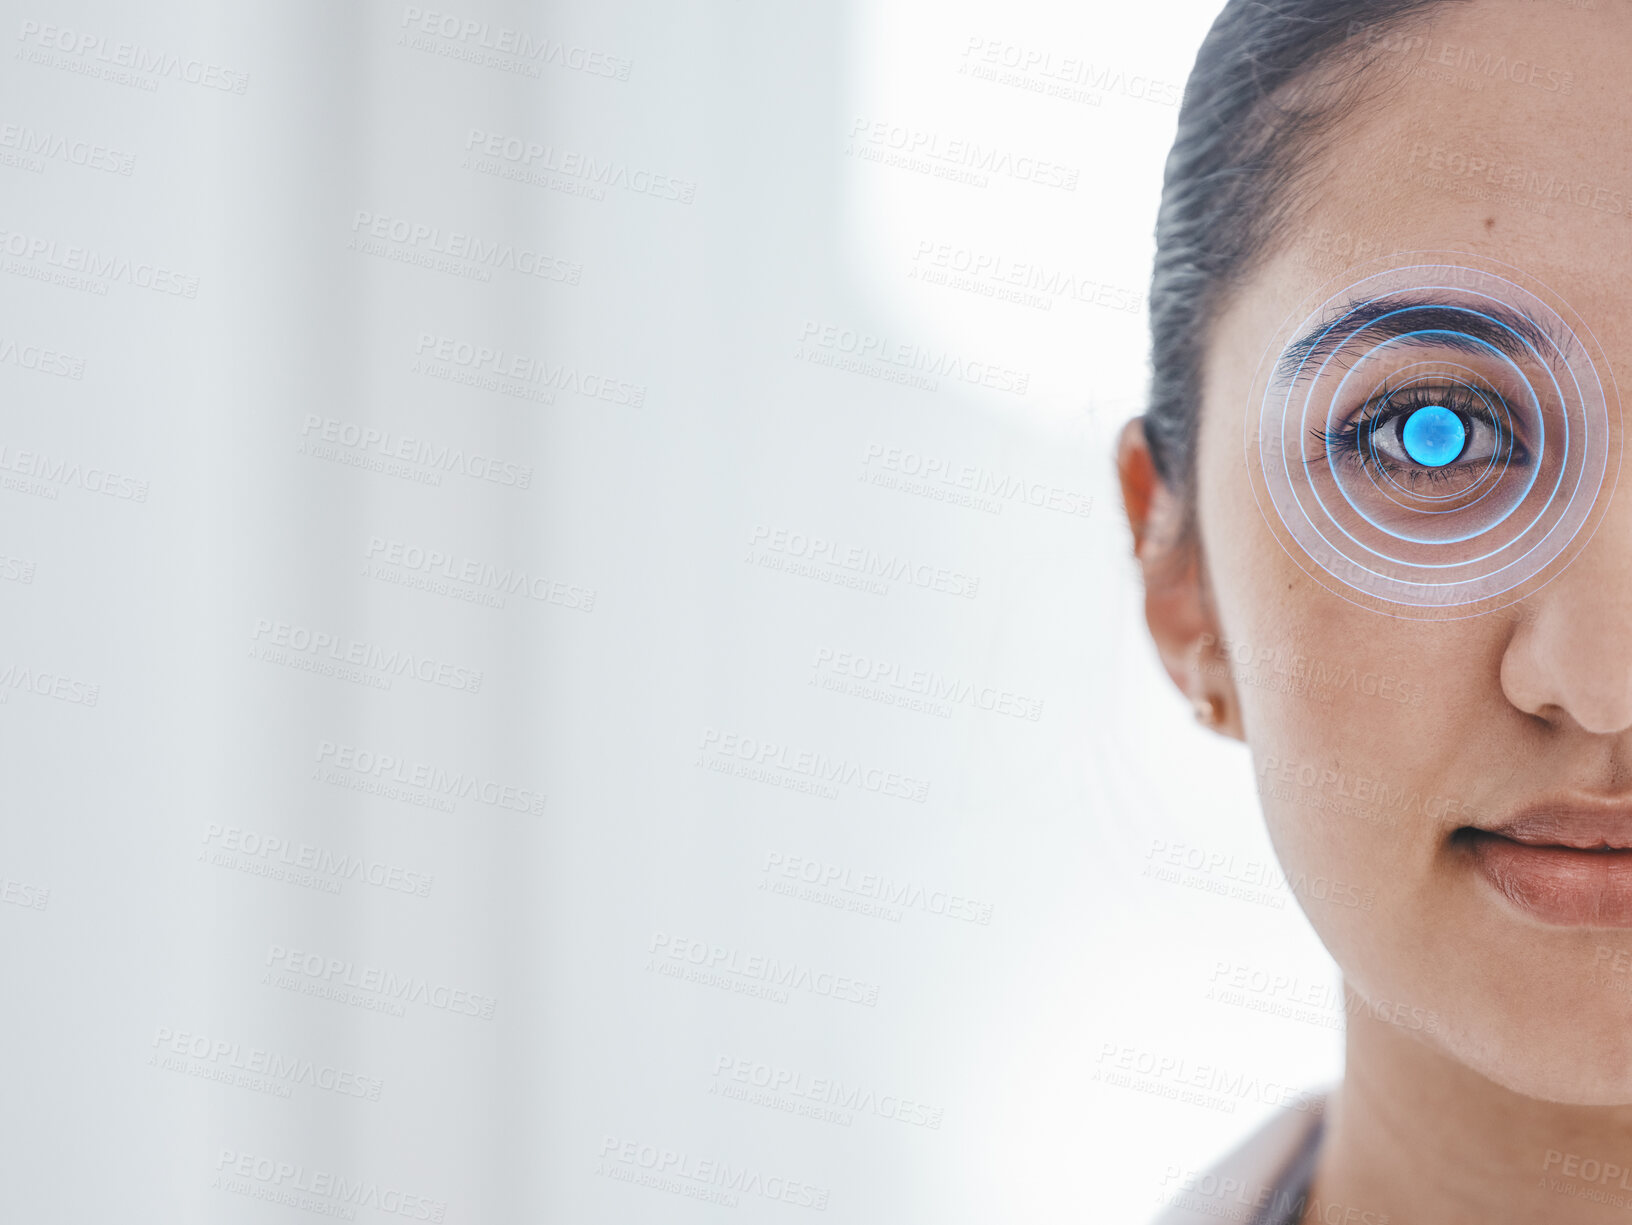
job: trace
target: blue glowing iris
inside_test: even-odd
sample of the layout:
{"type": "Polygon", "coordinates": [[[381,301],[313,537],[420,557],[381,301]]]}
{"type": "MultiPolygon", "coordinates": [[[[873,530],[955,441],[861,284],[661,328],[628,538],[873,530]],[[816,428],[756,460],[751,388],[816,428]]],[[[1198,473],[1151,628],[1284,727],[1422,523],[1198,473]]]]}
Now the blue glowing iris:
{"type": "Polygon", "coordinates": [[[1400,434],[1401,442],[1407,454],[1416,462],[1428,467],[1441,467],[1454,461],[1462,452],[1466,444],[1467,430],[1460,417],[1450,409],[1437,405],[1427,405],[1416,410],[1404,421],[1400,434]]]}

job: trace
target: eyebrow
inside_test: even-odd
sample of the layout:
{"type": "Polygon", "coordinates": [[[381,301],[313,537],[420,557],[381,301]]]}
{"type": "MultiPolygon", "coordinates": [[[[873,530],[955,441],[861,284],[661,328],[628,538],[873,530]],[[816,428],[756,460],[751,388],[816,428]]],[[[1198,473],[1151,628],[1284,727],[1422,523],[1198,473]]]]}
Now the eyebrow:
{"type": "Polygon", "coordinates": [[[1569,346],[1528,316],[1487,300],[1476,307],[1435,295],[1393,293],[1376,298],[1356,300],[1332,310],[1323,321],[1292,342],[1283,352],[1276,369],[1277,380],[1292,380],[1310,363],[1320,364],[1361,331],[1370,339],[1477,354],[1495,350],[1516,359],[1566,350],[1569,346]]]}

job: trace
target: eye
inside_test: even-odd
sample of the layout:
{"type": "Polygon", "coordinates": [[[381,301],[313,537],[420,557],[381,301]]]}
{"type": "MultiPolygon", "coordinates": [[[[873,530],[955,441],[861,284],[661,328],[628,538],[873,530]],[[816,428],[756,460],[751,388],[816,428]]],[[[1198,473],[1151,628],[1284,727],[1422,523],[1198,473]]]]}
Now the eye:
{"type": "Polygon", "coordinates": [[[1428,470],[1488,464],[1504,446],[1512,446],[1487,408],[1481,405],[1450,405],[1435,401],[1408,405],[1390,405],[1359,425],[1357,432],[1378,462],[1408,470],[1428,470]]]}
{"type": "Polygon", "coordinates": [[[1374,417],[1370,443],[1385,460],[1421,468],[1443,468],[1452,463],[1487,463],[1497,452],[1500,436],[1495,423],[1484,413],[1468,413],[1441,405],[1421,405],[1420,408],[1395,409],[1374,417]]]}
{"type": "Polygon", "coordinates": [[[1571,563],[1605,517],[1626,447],[1613,384],[1596,341],[1567,303],[1508,263],[1440,258],[1433,252],[1399,251],[1333,278],[1270,333],[1253,376],[1242,438],[1250,489],[1271,533],[1305,573],[1339,597],[1387,616],[1448,621],[1521,601],[1571,563]]]}

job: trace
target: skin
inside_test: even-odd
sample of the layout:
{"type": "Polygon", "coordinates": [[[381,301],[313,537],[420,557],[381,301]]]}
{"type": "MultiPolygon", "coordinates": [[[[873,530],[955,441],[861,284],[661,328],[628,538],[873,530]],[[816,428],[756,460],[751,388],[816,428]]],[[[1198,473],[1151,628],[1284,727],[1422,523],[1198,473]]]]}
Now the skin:
{"type": "Polygon", "coordinates": [[[1351,999],[1345,1082],[1333,1101],[1307,1222],[1362,1219],[1317,1208],[1336,1204],[1404,1225],[1621,1220],[1628,1209],[1568,1195],[1560,1186],[1632,1193],[1565,1163],[1571,1156],[1632,1167],[1632,973],[1608,968],[1632,955],[1632,928],[1544,924],[1496,892],[1452,836],[1475,813],[1493,819],[1562,792],[1632,800],[1632,479],[1600,497],[1602,517],[1588,543],[1559,574],[1504,615],[1448,620],[1398,618],[1327,591],[1276,539],[1253,497],[1241,439],[1259,358],[1291,312],[1346,262],[1319,250],[1333,234],[1350,236],[1365,253],[1431,249],[1491,257],[1521,268],[1558,292],[1596,337],[1610,371],[1632,371],[1632,72],[1632,5],[1602,4],[1594,11],[1535,0],[1481,0],[1440,8],[1419,32],[1437,40],[1573,73],[1569,93],[1451,69],[1455,82],[1397,73],[1413,54],[1384,56],[1386,80],[1371,103],[1345,117],[1277,247],[1235,294],[1213,326],[1204,376],[1193,539],[1180,535],[1185,506],[1156,476],[1136,420],[1123,433],[1117,454],[1124,501],[1145,583],[1147,622],[1167,673],[1190,699],[1222,703],[1218,732],[1244,740],[1255,758],[1267,827],[1289,880],[1341,882],[1374,899],[1369,909],[1322,900],[1307,886],[1298,899],[1342,970],[1351,999]],[[1553,200],[1539,213],[1512,191],[1483,198],[1421,181],[1419,145],[1482,156],[1615,194],[1620,210],[1553,200]],[[1221,639],[1397,679],[1422,693],[1419,705],[1336,687],[1325,702],[1275,687],[1216,644],[1221,639]],[[1395,815],[1361,801],[1340,814],[1312,806],[1310,787],[1265,785],[1272,761],[1295,762],[1455,801],[1444,813],[1395,815]]]}

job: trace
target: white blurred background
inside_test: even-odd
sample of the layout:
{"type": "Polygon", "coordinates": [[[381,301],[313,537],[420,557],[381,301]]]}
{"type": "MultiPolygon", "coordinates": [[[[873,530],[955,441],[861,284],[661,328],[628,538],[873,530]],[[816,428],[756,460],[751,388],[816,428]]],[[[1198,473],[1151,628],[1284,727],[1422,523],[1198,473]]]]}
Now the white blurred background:
{"type": "Polygon", "coordinates": [[[1336,973],[1270,865],[1245,750],[1198,730],[1145,637],[1109,448],[1145,388],[1151,230],[1183,81],[1216,4],[546,5],[463,0],[457,5],[7,4],[0,113],[0,1036],[9,1055],[0,1130],[0,1218],[22,1221],[433,1220],[455,1222],[1140,1220],[1281,1103],[1340,1070],[1336,973]]]}

